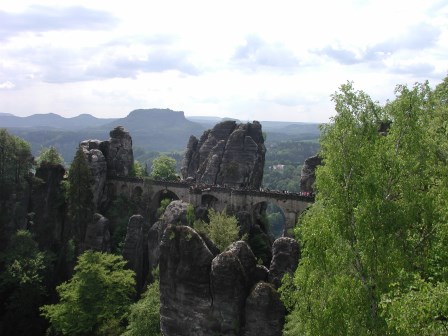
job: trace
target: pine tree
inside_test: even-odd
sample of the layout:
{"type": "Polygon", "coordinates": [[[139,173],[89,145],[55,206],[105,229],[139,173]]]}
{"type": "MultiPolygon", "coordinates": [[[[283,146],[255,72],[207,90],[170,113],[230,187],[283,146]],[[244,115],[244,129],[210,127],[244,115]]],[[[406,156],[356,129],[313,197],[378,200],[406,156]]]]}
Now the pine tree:
{"type": "Polygon", "coordinates": [[[92,221],[94,212],[93,195],[90,184],[91,174],[85,156],[81,147],[79,147],[76,153],[70,168],[68,180],[69,182],[68,194],[69,206],[69,217],[72,222],[75,236],[78,243],[84,241],[87,225],[92,221]]]}

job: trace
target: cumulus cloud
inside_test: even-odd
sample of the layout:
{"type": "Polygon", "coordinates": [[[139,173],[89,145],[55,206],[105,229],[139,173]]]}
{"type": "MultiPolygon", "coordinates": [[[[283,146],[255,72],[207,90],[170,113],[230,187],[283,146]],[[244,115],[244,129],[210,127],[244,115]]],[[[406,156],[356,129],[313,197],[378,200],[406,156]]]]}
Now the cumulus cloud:
{"type": "Polygon", "coordinates": [[[440,28],[422,22],[418,24],[410,27],[405,34],[387,40],[372,47],[368,50],[368,53],[376,52],[391,53],[404,49],[409,50],[421,50],[433,47],[436,44],[441,32],[440,28]]]}
{"type": "Polygon", "coordinates": [[[115,26],[119,21],[108,12],[86,8],[81,6],[61,7],[52,7],[35,5],[20,13],[13,13],[0,11],[0,38],[3,39],[25,32],[44,32],[60,30],[96,30],[109,29],[115,26]]]}
{"type": "Polygon", "coordinates": [[[409,28],[405,33],[368,47],[363,49],[359,48],[355,50],[339,46],[328,46],[314,51],[315,54],[328,57],[343,65],[351,65],[361,63],[370,63],[380,61],[398,52],[405,50],[410,50],[421,51],[435,46],[441,33],[440,28],[422,22],[409,28]]]}
{"type": "Polygon", "coordinates": [[[252,69],[260,67],[267,67],[289,69],[297,67],[299,64],[298,60],[291,50],[280,44],[269,44],[257,36],[250,36],[247,37],[244,45],[237,48],[233,57],[233,61],[241,65],[252,69]]]}
{"type": "Polygon", "coordinates": [[[432,73],[434,72],[435,68],[432,64],[424,63],[407,63],[403,64],[399,64],[395,65],[391,68],[395,73],[406,74],[412,74],[416,76],[427,77],[432,73]]]}
{"type": "Polygon", "coordinates": [[[189,59],[189,52],[172,48],[147,47],[147,51],[142,55],[135,55],[131,50],[125,49],[118,52],[112,48],[111,49],[101,46],[97,48],[86,48],[78,50],[63,48],[45,47],[25,48],[9,53],[10,58],[21,63],[23,68],[33,68],[33,75],[35,79],[50,83],[64,83],[117,78],[134,78],[141,73],[159,73],[172,70],[183,74],[195,76],[199,74],[199,70],[189,59]]]}
{"type": "Polygon", "coordinates": [[[89,67],[86,71],[87,77],[100,78],[127,77],[135,77],[138,73],[143,72],[151,73],[152,72],[162,72],[171,70],[175,70],[188,75],[196,75],[200,72],[192,63],[188,61],[188,56],[186,52],[182,51],[171,51],[162,49],[151,52],[144,58],[120,57],[103,61],[101,64],[89,67]]]}
{"type": "Polygon", "coordinates": [[[4,81],[6,82],[0,83],[0,89],[11,89],[15,88],[15,84],[9,81],[4,81]]]}

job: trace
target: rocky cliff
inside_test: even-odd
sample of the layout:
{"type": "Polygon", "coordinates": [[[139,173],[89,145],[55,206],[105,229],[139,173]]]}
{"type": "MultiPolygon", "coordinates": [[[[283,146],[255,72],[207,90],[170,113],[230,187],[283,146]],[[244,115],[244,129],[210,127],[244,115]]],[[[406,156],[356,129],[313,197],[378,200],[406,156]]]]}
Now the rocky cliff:
{"type": "MultiPolygon", "coordinates": [[[[272,277],[267,274],[272,272],[275,280],[280,273],[294,272],[295,268],[290,268],[281,263],[271,265],[270,271],[261,272],[257,265],[255,257],[245,241],[237,241],[220,254],[214,255],[199,234],[191,227],[179,225],[168,225],[160,246],[160,268],[161,330],[164,336],[197,335],[236,335],[281,336],[286,312],[275,285],[264,280],[272,277]]],[[[278,254],[285,254],[294,249],[297,243],[291,239],[277,244],[278,248],[284,250],[278,254]]],[[[299,253],[293,254],[287,264],[297,266],[299,253]]]]}
{"type": "Polygon", "coordinates": [[[300,190],[306,192],[313,192],[313,185],[315,181],[316,177],[315,173],[316,169],[319,165],[322,165],[322,158],[317,155],[316,155],[306,159],[304,163],[301,171],[300,190]]]}
{"type": "Polygon", "coordinates": [[[197,137],[191,136],[189,140],[182,164],[181,172],[183,179],[191,179],[202,183],[216,185],[226,185],[234,187],[245,187],[258,189],[261,185],[262,181],[266,150],[262,133],[261,124],[255,120],[253,123],[242,124],[238,124],[234,121],[226,121],[218,124],[212,129],[205,131],[198,141],[197,137]]]}
{"type": "MultiPolygon", "coordinates": [[[[257,264],[257,259],[246,241],[237,241],[221,252],[205,237],[197,233],[193,228],[186,226],[184,218],[188,203],[180,201],[174,201],[167,207],[162,220],[154,224],[151,230],[155,232],[154,237],[148,240],[149,251],[157,246],[157,252],[152,253],[158,257],[160,271],[161,329],[164,336],[191,335],[242,335],[272,336],[281,335],[286,312],[277,289],[284,274],[295,272],[300,256],[299,246],[294,239],[283,237],[276,240],[273,245],[273,257],[268,268],[257,264]]],[[[153,268],[156,261],[153,257],[153,268]]]]}
{"type": "Polygon", "coordinates": [[[91,173],[91,184],[94,197],[94,203],[97,209],[101,202],[107,177],[113,177],[120,176],[125,177],[130,175],[134,162],[132,143],[132,139],[128,131],[121,126],[118,126],[110,132],[110,139],[105,141],[95,140],[85,140],[80,143],[88,163],[91,173]]]}

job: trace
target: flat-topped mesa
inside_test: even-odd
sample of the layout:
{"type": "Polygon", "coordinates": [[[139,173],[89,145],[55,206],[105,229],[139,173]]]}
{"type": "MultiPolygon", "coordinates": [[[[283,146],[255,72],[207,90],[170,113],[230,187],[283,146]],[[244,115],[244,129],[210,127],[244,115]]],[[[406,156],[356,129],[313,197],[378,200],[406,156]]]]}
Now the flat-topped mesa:
{"type": "Polygon", "coordinates": [[[253,121],[253,123],[238,124],[234,121],[226,121],[216,124],[213,129],[205,131],[199,140],[193,136],[190,137],[185,154],[183,159],[181,171],[183,179],[192,179],[198,182],[213,185],[225,185],[233,187],[241,187],[258,189],[262,183],[266,149],[264,143],[261,124],[257,121],[253,121]]]}

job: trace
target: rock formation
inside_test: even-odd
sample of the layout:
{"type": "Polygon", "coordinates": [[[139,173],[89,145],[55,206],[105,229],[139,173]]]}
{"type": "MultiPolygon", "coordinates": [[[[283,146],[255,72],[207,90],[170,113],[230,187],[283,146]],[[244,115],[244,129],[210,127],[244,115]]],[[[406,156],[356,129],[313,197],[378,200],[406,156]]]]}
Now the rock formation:
{"type": "Polygon", "coordinates": [[[134,215],[129,220],[127,228],[126,235],[122,252],[123,257],[128,261],[128,267],[136,273],[136,287],[138,293],[143,288],[148,272],[148,260],[147,256],[148,250],[147,242],[149,227],[149,223],[140,215],[134,215]]]}
{"type": "Polygon", "coordinates": [[[85,250],[92,250],[104,252],[111,252],[111,246],[110,225],[108,219],[100,214],[96,213],[94,216],[93,222],[87,224],[85,240],[84,239],[83,248],[85,250]]]}
{"type": "Polygon", "coordinates": [[[256,121],[252,123],[242,124],[238,124],[234,121],[225,121],[218,124],[212,129],[204,132],[199,140],[193,136],[190,137],[184,157],[181,170],[183,179],[191,179],[202,183],[216,185],[226,185],[236,187],[246,187],[258,189],[262,182],[266,148],[265,147],[260,123],[256,121]]]}
{"type": "Polygon", "coordinates": [[[285,319],[286,310],[282,302],[281,302],[279,294],[272,285],[264,282],[259,282],[253,289],[246,301],[245,312],[245,325],[244,336],[267,336],[282,335],[282,331],[285,319]]]}
{"type": "MultiPolygon", "coordinates": [[[[168,225],[162,239],[160,253],[161,331],[166,336],[195,335],[262,335],[281,336],[286,312],[275,286],[266,282],[269,272],[264,266],[257,265],[255,257],[246,242],[240,241],[233,243],[223,252],[214,257],[204,241],[192,228],[180,225],[168,225]]],[[[278,249],[286,252],[294,244],[288,240],[277,243],[278,249]]],[[[290,268],[284,266],[282,270],[290,268]]]]}
{"type": "Polygon", "coordinates": [[[37,168],[36,173],[36,181],[40,181],[34,188],[31,198],[31,202],[33,214],[30,214],[29,229],[34,232],[40,247],[48,249],[60,243],[64,236],[68,228],[64,227],[66,209],[65,204],[64,193],[61,187],[61,182],[65,173],[65,169],[62,165],[46,164],[37,168]]]}
{"type": "Polygon", "coordinates": [[[108,176],[127,176],[131,173],[134,162],[132,144],[132,139],[128,132],[122,126],[118,126],[110,132],[110,138],[108,142],[107,151],[105,155],[107,159],[108,176]]]}
{"type": "Polygon", "coordinates": [[[163,234],[165,230],[169,224],[177,224],[186,225],[187,223],[186,214],[189,203],[178,200],[171,202],[167,207],[165,211],[158,221],[152,225],[148,233],[146,243],[147,241],[147,257],[149,270],[156,268],[159,263],[160,251],[160,246],[162,239],[163,234]]]}
{"type": "Polygon", "coordinates": [[[213,330],[214,334],[234,336],[239,335],[240,329],[243,319],[243,310],[247,293],[247,276],[236,252],[231,250],[219,254],[213,260],[211,265],[210,282],[213,301],[213,307],[212,308],[213,316],[216,321],[216,329],[213,330]]]}
{"type": "Polygon", "coordinates": [[[93,201],[97,209],[100,207],[103,197],[107,177],[123,176],[127,176],[131,173],[134,162],[132,144],[132,139],[128,132],[122,126],[118,126],[109,133],[111,138],[107,141],[93,140],[85,140],[80,143],[88,163],[91,173],[91,184],[94,197],[93,201]]]}
{"type": "Polygon", "coordinates": [[[317,155],[306,159],[303,166],[301,171],[300,190],[306,192],[313,192],[313,185],[315,181],[316,178],[315,173],[317,166],[322,165],[322,158],[317,155]]]}
{"type": "Polygon", "coordinates": [[[269,282],[273,284],[276,288],[280,287],[282,278],[286,273],[293,274],[297,267],[300,257],[300,251],[298,243],[294,239],[287,237],[280,237],[274,241],[272,248],[273,257],[272,258],[269,271],[269,282]]]}
{"type": "Polygon", "coordinates": [[[207,336],[212,335],[213,325],[210,285],[210,272],[213,256],[199,235],[191,227],[169,225],[165,231],[160,248],[161,253],[159,266],[160,276],[160,290],[161,306],[160,310],[161,320],[161,330],[163,335],[170,336],[194,335],[201,336],[207,336]]]}
{"type": "Polygon", "coordinates": [[[100,149],[100,147],[104,147],[104,143],[98,140],[85,140],[80,143],[87,160],[88,165],[90,169],[91,175],[91,184],[93,195],[93,201],[96,207],[98,207],[99,202],[102,196],[107,176],[107,165],[106,158],[103,153],[100,149]]]}

